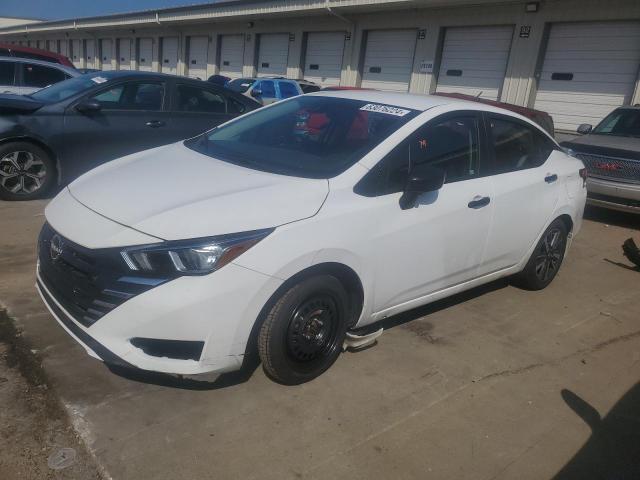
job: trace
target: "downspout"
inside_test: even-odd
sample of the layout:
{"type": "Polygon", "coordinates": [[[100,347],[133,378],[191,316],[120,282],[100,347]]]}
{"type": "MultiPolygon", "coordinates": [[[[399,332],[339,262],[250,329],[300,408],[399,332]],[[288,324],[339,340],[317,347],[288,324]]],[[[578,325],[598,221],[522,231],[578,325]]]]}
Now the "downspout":
{"type": "Polygon", "coordinates": [[[325,5],[325,7],[329,14],[334,16],[342,21],[347,23],[352,26],[354,25],[354,22],[333,10],[330,5],[330,0],[326,0],[325,5]]]}
{"type": "MultiPolygon", "coordinates": [[[[326,0],[325,7],[328,13],[333,16],[346,23],[350,26],[349,31],[350,38],[355,34],[356,27],[355,22],[342,15],[338,13],[332,9],[330,4],[330,0],[326,0]]],[[[356,65],[356,78],[351,80],[352,67],[351,62],[354,57],[354,51],[356,43],[355,39],[351,38],[351,49],[349,61],[348,66],[348,78],[347,82],[353,82],[357,83],[357,71],[359,67],[356,65]]]]}

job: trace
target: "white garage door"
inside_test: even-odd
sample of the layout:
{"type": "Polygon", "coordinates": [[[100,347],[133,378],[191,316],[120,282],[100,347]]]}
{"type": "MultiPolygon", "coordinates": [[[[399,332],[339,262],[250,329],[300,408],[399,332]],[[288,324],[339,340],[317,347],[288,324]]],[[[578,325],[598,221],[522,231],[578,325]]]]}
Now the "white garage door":
{"type": "Polygon", "coordinates": [[[101,58],[102,70],[112,70],[113,45],[112,40],[110,39],[101,39],[101,58]]]}
{"type": "Polygon", "coordinates": [[[345,32],[324,32],[322,33],[309,33],[307,37],[307,41],[304,70],[304,77],[309,80],[323,86],[338,86],[340,82],[345,39],[345,32]]]}
{"type": "Polygon", "coordinates": [[[57,40],[48,40],[47,43],[47,50],[57,53],[58,49],[57,48],[57,40]]]}
{"type": "Polygon", "coordinates": [[[79,40],[71,40],[71,53],[72,57],[71,60],[75,67],[79,68],[81,66],[82,52],[81,46],[82,42],[79,40]]]}
{"type": "Polygon", "coordinates": [[[504,81],[513,33],[513,26],[492,26],[490,27],[464,27],[448,28],[445,33],[442,56],[436,88],[436,92],[460,93],[495,100],[499,99],[504,81]]]}
{"type": "Polygon", "coordinates": [[[543,64],[538,83],[535,108],[546,111],[552,115],[556,129],[574,131],[580,123],[596,124],[616,107],[630,102],[632,97],[640,60],[640,22],[599,22],[593,23],[559,24],[552,25],[543,64]]]}
{"type": "Polygon", "coordinates": [[[153,53],[153,39],[149,38],[141,38],[139,41],[138,69],[142,71],[152,71],[153,53]]]}
{"type": "Polygon", "coordinates": [[[178,45],[178,37],[166,37],[162,39],[162,64],[161,71],[164,73],[173,74],[177,74],[178,45]]]}
{"type": "Polygon", "coordinates": [[[408,91],[411,75],[417,34],[416,30],[381,30],[368,32],[366,50],[362,78],[361,87],[404,92],[408,91]]]}
{"type": "Polygon", "coordinates": [[[96,57],[95,59],[96,48],[95,41],[87,39],[85,42],[85,62],[86,68],[96,68],[96,57]]]}
{"type": "Polygon", "coordinates": [[[119,70],[131,70],[131,39],[125,38],[118,40],[118,60],[119,70]]]}
{"type": "Polygon", "coordinates": [[[208,46],[209,44],[207,36],[192,36],[189,40],[189,51],[188,72],[188,76],[192,78],[198,78],[204,80],[207,78],[207,64],[208,46]]]}
{"type": "Polygon", "coordinates": [[[69,51],[68,44],[68,40],[60,40],[59,45],[59,53],[65,56],[69,57],[69,51]]]}
{"type": "Polygon", "coordinates": [[[259,50],[257,70],[258,76],[269,76],[271,75],[286,76],[287,68],[289,45],[289,34],[261,34],[259,41],[259,50]]]}
{"type": "Polygon", "coordinates": [[[219,66],[220,74],[232,78],[238,78],[242,76],[244,59],[244,35],[220,35],[220,57],[219,66]]]}

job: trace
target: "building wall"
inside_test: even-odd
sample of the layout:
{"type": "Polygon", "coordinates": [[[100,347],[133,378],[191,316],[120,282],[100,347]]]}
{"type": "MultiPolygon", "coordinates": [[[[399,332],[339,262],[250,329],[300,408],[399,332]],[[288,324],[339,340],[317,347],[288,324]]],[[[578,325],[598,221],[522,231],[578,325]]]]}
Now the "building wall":
{"type": "MultiPolygon", "coordinates": [[[[361,66],[365,49],[366,32],[370,30],[400,28],[424,31],[424,38],[417,39],[409,91],[416,93],[432,93],[435,89],[445,29],[449,27],[469,26],[512,25],[514,33],[500,100],[524,106],[533,106],[536,92],[536,72],[544,53],[546,33],[553,23],[616,20],[640,20],[640,2],[636,0],[548,0],[540,3],[538,13],[527,13],[523,2],[447,7],[421,7],[433,2],[417,2],[407,3],[373,1],[367,9],[351,10],[347,7],[338,10],[339,15],[335,16],[326,11],[301,12],[257,17],[247,17],[237,21],[232,18],[183,22],[179,14],[174,15],[172,24],[154,24],[132,16],[122,21],[120,28],[101,28],[99,22],[85,29],[60,29],[54,26],[43,31],[18,34],[0,34],[2,41],[30,40],[33,46],[35,40],[59,40],[111,38],[115,47],[117,38],[153,38],[153,71],[160,71],[159,47],[162,36],[177,36],[179,40],[178,74],[187,74],[186,37],[193,35],[209,36],[208,75],[220,71],[217,52],[220,34],[243,34],[245,39],[243,75],[251,76],[256,74],[256,40],[261,33],[290,33],[290,38],[287,77],[298,78],[302,76],[303,41],[305,32],[328,31],[345,31],[346,37],[340,84],[344,86],[359,86],[362,80],[361,66]],[[433,63],[434,67],[432,73],[420,68],[423,63],[433,63]],[[529,27],[528,37],[520,37],[521,27],[529,27]]],[[[632,103],[640,102],[640,91],[637,81],[632,103]]],[[[133,67],[137,69],[135,47],[132,51],[133,67]]],[[[112,64],[117,68],[115,57],[112,64]]]]}
{"type": "Polygon", "coordinates": [[[40,20],[34,19],[23,18],[7,17],[0,17],[0,28],[10,27],[18,25],[31,24],[35,23],[40,22],[40,20]]]}

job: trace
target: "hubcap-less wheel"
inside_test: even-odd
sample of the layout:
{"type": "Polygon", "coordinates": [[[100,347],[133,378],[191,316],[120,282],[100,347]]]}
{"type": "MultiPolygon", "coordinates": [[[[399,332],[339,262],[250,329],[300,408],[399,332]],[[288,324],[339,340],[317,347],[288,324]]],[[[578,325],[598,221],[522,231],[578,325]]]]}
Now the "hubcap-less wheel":
{"type": "Polygon", "coordinates": [[[46,167],[43,161],[31,152],[27,151],[15,151],[7,154],[0,159],[0,186],[7,191],[13,194],[22,195],[27,195],[32,194],[41,188],[44,183],[47,172],[46,167]]]}
{"type": "Polygon", "coordinates": [[[295,310],[287,330],[287,350],[292,359],[298,362],[311,362],[317,358],[328,354],[335,346],[335,337],[337,330],[337,308],[333,299],[327,295],[319,295],[306,300],[295,310]]]}
{"type": "Polygon", "coordinates": [[[555,275],[560,265],[563,254],[564,244],[562,232],[557,228],[551,228],[545,235],[537,253],[535,264],[535,274],[538,279],[545,282],[555,275]]]}

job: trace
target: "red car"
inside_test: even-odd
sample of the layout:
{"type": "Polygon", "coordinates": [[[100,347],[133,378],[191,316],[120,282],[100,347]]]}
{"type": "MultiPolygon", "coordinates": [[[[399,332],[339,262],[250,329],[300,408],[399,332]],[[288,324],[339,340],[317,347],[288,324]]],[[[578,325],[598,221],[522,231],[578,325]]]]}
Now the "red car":
{"type": "Polygon", "coordinates": [[[549,133],[553,137],[555,136],[553,119],[548,113],[530,108],[524,107],[502,102],[485,99],[469,95],[457,93],[433,93],[436,95],[483,103],[505,109],[519,114],[530,119],[539,125],[549,133]]]}
{"type": "Polygon", "coordinates": [[[40,60],[63,65],[75,68],[73,64],[66,56],[53,52],[14,44],[0,43],[0,56],[11,57],[16,57],[40,60]]]}

